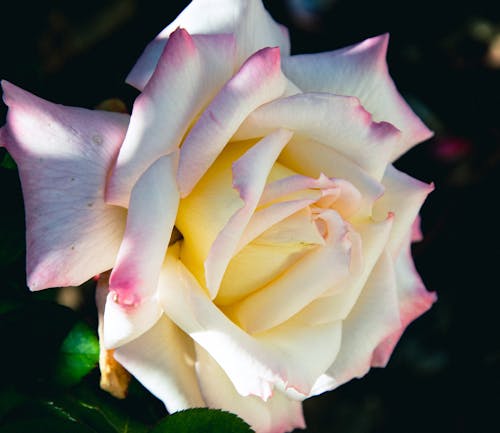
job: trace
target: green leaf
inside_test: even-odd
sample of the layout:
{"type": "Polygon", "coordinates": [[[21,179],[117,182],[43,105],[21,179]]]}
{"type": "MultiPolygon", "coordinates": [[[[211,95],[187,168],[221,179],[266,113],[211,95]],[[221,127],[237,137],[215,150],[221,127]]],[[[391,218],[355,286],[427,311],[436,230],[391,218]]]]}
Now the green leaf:
{"type": "Polygon", "coordinates": [[[100,433],[146,433],[149,429],[144,423],[134,417],[134,412],[143,413],[146,408],[141,405],[134,405],[132,408],[127,400],[119,400],[113,397],[97,388],[97,384],[90,380],[95,378],[90,376],[76,387],[72,388],[72,392],[64,395],[56,395],[49,403],[62,412],[60,414],[66,414],[86,425],[90,426],[96,431],[100,433]]]}
{"type": "Polygon", "coordinates": [[[5,153],[3,158],[2,159],[1,163],[0,161],[0,166],[7,169],[17,169],[17,166],[15,162],[9,153],[5,153]]]}
{"type": "Polygon", "coordinates": [[[64,386],[71,386],[76,384],[96,366],[99,358],[99,344],[94,331],[87,325],[83,322],[77,322],[67,335],[62,344],[55,372],[55,376],[56,382],[64,386]]]}
{"type": "Polygon", "coordinates": [[[220,410],[201,408],[195,408],[177,412],[165,418],[148,433],[197,433],[201,432],[206,433],[251,433],[254,431],[244,421],[234,414],[220,410]]]}

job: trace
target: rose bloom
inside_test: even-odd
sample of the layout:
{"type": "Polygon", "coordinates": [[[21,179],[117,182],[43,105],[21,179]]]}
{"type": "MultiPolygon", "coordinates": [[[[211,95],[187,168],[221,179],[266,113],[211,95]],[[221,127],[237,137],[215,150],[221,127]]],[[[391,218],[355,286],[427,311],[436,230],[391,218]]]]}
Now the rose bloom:
{"type": "Polygon", "coordinates": [[[432,187],[396,170],[391,163],[411,147],[433,135],[402,99],[389,75],[385,60],[388,38],[385,34],[333,52],[291,56],[287,29],[274,22],[259,0],[195,0],[148,46],[127,79],[140,90],[131,115],[60,106],[41,99],[9,83],[3,81],[4,99],[9,108],[6,125],[0,130],[0,141],[18,163],[26,209],[28,286],[33,290],[80,284],[98,274],[97,302],[100,313],[103,374],[123,366],[166,405],[169,413],[192,407],[222,408],[240,415],[258,432],[283,432],[305,427],[301,401],[364,375],[373,366],[385,366],[406,325],[429,308],[436,298],[424,288],[412,261],[410,244],[419,238],[418,211],[432,187]]]}

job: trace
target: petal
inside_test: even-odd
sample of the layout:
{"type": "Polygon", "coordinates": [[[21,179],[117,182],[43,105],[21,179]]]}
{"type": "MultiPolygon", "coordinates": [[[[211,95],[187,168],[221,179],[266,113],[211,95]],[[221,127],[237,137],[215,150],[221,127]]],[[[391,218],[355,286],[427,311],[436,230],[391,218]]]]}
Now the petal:
{"type": "Polygon", "coordinates": [[[389,215],[385,220],[379,222],[371,221],[354,227],[361,240],[362,250],[362,264],[363,268],[361,274],[351,274],[342,284],[343,290],[339,291],[337,287],[334,293],[327,292],[321,297],[313,301],[295,316],[292,320],[297,320],[303,323],[308,323],[312,325],[345,319],[357,302],[360,295],[375,265],[384,251],[390,235],[393,220],[393,216],[389,215]]]}
{"type": "Polygon", "coordinates": [[[163,311],[158,301],[155,297],[151,297],[144,299],[142,303],[135,308],[125,308],[121,306],[116,302],[113,293],[108,293],[106,300],[104,312],[104,323],[106,324],[103,329],[103,344],[106,349],[113,349],[129,342],[135,339],[151,328],[158,320],[161,316],[163,311]]]}
{"type": "Polygon", "coordinates": [[[279,384],[285,388],[295,388],[304,394],[308,393],[315,380],[333,360],[335,354],[334,345],[327,351],[317,343],[326,339],[335,340],[339,324],[328,323],[305,328],[300,331],[296,328],[283,325],[257,337],[253,337],[234,324],[212,302],[186,267],[172,254],[168,254],[162,273],[160,298],[165,312],[182,330],[188,334],[214,358],[230,379],[238,393],[243,396],[255,395],[266,401],[272,396],[274,386],[279,384]],[[300,361],[305,354],[309,354],[306,370],[300,361]],[[321,352],[326,358],[316,359],[321,352]],[[282,345],[276,343],[281,337],[282,345]],[[312,348],[321,348],[319,353],[312,348]]]}
{"type": "Polygon", "coordinates": [[[312,197],[316,195],[316,204],[320,207],[329,207],[335,209],[345,220],[358,211],[360,207],[362,198],[361,193],[349,182],[343,179],[329,178],[322,173],[317,179],[300,175],[294,175],[279,179],[267,185],[260,200],[259,205],[261,206],[277,200],[289,200],[291,194],[294,199],[298,192],[298,198],[306,193],[312,197]]]}
{"type": "Polygon", "coordinates": [[[347,158],[338,152],[327,146],[314,140],[301,137],[295,135],[285,148],[279,157],[278,161],[289,168],[301,174],[312,177],[319,177],[322,173],[330,178],[339,178],[347,181],[353,185],[360,193],[361,197],[361,201],[358,205],[358,211],[350,218],[365,218],[371,215],[374,202],[382,195],[384,188],[381,183],[376,180],[357,165],[347,158]]]}
{"type": "Polygon", "coordinates": [[[386,252],[381,256],[373,270],[359,298],[343,324],[342,339],[342,344],[337,357],[332,365],[325,374],[330,380],[322,377],[313,390],[312,394],[318,394],[331,389],[344,383],[355,377],[361,377],[367,373],[371,365],[372,356],[374,351],[381,341],[401,326],[396,290],[396,282],[392,260],[386,252]]]}
{"type": "Polygon", "coordinates": [[[422,205],[428,194],[434,189],[433,185],[426,184],[398,170],[391,165],[386,168],[382,182],[385,188],[385,192],[375,203],[373,209],[373,215],[375,219],[379,219],[390,212],[394,214],[394,222],[388,248],[394,258],[398,254],[400,249],[402,240],[406,237],[407,233],[412,230],[412,225],[415,220],[422,205]]]}
{"type": "Polygon", "coordinates": [[[235,252],[242,234],[258,204],[269,174],[278,156],[293,134],[289,131],[280,129],[266,137],[251,148],[239,159],[233,165],[233,187],[237,189],[244,204],[237,212],[232,215],[213,243],[205,262],[205,271],[206,285],[213,299],[216,295],[228,264],[235,252]]]}
{"type": "Polygon", "coordinates": [[[256,335],[257,340],[264,346],[281,353],[281,357],[286,357],[286,362],[283,363],[289,375],[283,382],[276,384],[278,389],[283,391],[297,400],[303,400],[309,396],[318,378],[326,371],[336,358],[341,348],[342,334],[342,321],[336,321],[310,326],[295,320],[282,324],[272,329],[256,335]]]}
{"type": "MultiPolygon", "coordinates": [[[[231,259],[224,275],[218,294],[214,301],[219,306],[229,306],[258,290],[280,275],[285,272],[306,254],[318,245],[324,245],[325,242],[312,218],[310,210],[306,208],[283,219],[245,246],[236,254],[231,259]]],[[[279,205],[295,204],[296,202],[278,203],[254,214],[251,221],[242,237],[243,240],[248,229],[253,230],[255,217],[260,216],[258,231],[265,226],[276,217],[285,217],[281,212],[288,213],[289,207],[279,205]],[[266,210],[274,211],[271,215],[266,210]]],[[[256,234],[251,232],[250,236],[256,234]]]]}
{"type": "Polygon", "coordinates": [[[280,56],[278,48],[264,48],[253,55],[246,61],[240,69],[226,84],[209,105],[186,137],[181,150],[178,177],[178,182],[182,197],[188,195],[196,184],[221,152],[245,118],[259,106],[281,95],[285,88],[286,82],[280,68],[280,56]]]}
{"type": "Polygon", "coordinates": [[[117,260],[110,277],[110,291],[113,295],[116,302],[123,307],[134,308],[146,299],[154,294],[158,283],[158,278],[171,235],[178,208],[179,198],[175,177],[178,153],[174,152],[157,160],[154,164],[150,166],[135,185],[132,191],[124,237],[118,253],[117,260]]]}
{"type": "Polygon", "coordinates": [[[315,202],[311,199],[303,199],[276,203],[257,211],[252,215],[251,219],[241,237],[236,251],[238,252],[259,236],[258,244],[267,243],[270,245],[281,243],[292,243],[299,242],[303,243],[324,245],[324,240],[312,220],[311,212],[306,210],[303,212],[298,212],[315,202]]]}
{"type": "Polygon", "coordinates": [[[284,273],[256,292],[250,295],[240,302],[231,307],[228,313],[233,320],[249,333],[261,332],[284,322],[326,291],[342,285],[342,281],[348,275],[351,262],[351,252],[352,244],[349,238],[349,230],[338,214],[332,210],[323,212],[322,217],[326,220],[329,235],[325,246],[320,246],[309,252],[284,273]]]}
{"type": "Polygon", "coordinates": [[[345,48],[325,53],[297,55],[283,59],[283,70],[288,77],[305,92],[325,92],[358,97],[363,105],[373,116],[376,121],[388,121],[402,132],[402,139],[398,146],[393,149],[391,160],[395,159],[416,144],[431,137],[432,133],[415,114],[401,96],[389,74],[385,58],[387,50],[389,35],[385,34],[345,48]]]}
{"type": "Polygon", "coordinates": [[[397,291],[401,320],[401,326],[376,347],[372,360],[372,366],[386,366],[396,344],[407,326],[415,319],[427,311],[437,299],[436,294],[432,292],[427,291],[415,267],[411,254],[411,239],[408,235],[404,243],[406,244],[399,254],[395,264],[397,291]]]}
{"type": "Polygon", "coordinates": [[[108,293],[108,286],[109,272],[100,274],[96,284],[95,298],[98,314],[99,359],[99,367],[101,375],[100,382],[100,387],[114,396],[122,399],[126,397],[131,377],[129,373],[115,360],[113,350],[105,348],[104,339],[104,313],[106,300],[108,293]]]}
{"type": "Polygon", "coordinates": [[[235,41],[231,35],[191,36],[183,29],[178,29],[171,36],[162,54],[153,76],[135,102],[133,109],[129,128],[107,187],[106,198],[109,203],[127,207],[132,187],[145,170],[161,156],[177,149],[188,128],[198,114],[217,93],[226,81],[232,76],[235,51],[235,41]]]}
{"type": "Polygon", "coordinates": [[[179,27],[185,28],[190,34],[219,34],[224,33],[235,34],[237,42],[237,52],[238,66],[253,53],[265,47],[279,46],[281,51],[282,55],[289,55],[290,45],[287,29],[277,24],[265,9],[261,0],[195,0],[149,44],[127,78],[128,83],[142,90],[152,75],[157,63],[170,35],[179,27]]]}
{"type": "Polygon", "coordinates": [[[277,99],[260,107],[251,114],[241,126],[233,139],[248,139],[266,135],[277,127],[287,128],[307,137],[322,143],[348,158],[378,180],[382,177],[394,149],[400,140],[400,132],[393,126],[386,122],[374,122],[371,116],[363,107],[357,98],[323,93],[304,93],[277,99]]]}
{"type": "Polygon", "coordinates": [[[227,318],[210,300],[191,273],[177,258],[173,249],[169,249],[160,278],[160,299],[166,315],[194,340],[208,351],[221,366],[232,381],[239,394],[244,395],[256,395],[266,400],[272,395],[272,383],[280,380],[276,362],[268,360],[269,356],[263,353],[256,340],[244,332],[227,318]]]}
{"type": "Polygon", "coordinates": [[[121,364],[154,395],[162,400],[169,412],[173,412],[194,407],[204,407],[205,403],[200,393],[194,368],[194,352],[192,340],[187,336],[171,321],[163,315],[155,326],[138,338],[115,350],[115,358],[121,364]]]}
{"type": "Polygon", "coordinates": [[[100,274],[96,290],[96,299],[99,315],[99,336],[101,349],[111,350],[136,338],[152,327],[158,320],[162,314],[162,309],[157,299],[152,296],[143,302],[135,309],[125,309],[118,305],[113,299],[113,295],[109,293],[109,272],[104,274],[100,274]]]}
{"type": "Polygon", "coordinates": [[[129,116],[123,114],[88,110],[51,104],[3,80],[4,99],[9,108],[6,125],[2,130],[2,143],[17,162],[25,201],[27,235],[27,267],[28,285],[32,291],[49,287],[78,285],[113,266],[125,225],[125,211],[104,203],[104,188],[108,171],[124,138],[129,116]]]}
{"type": "Polygon", "coordinates": [[[196,344],[196,351],[197,357],[196,368],[203,396],[209,407],[222,409],[237,414],[249,424],[256,433],[281,433],[288,432],[296,428],[305,428],[305,422],[303,416],[301,403],[287,398],[281,391],[276,391],[270,399],[265,402],[260,398],[253,396],[244,397],[237,393],[229,378],[212,357],[200,346],[196,344]]]}

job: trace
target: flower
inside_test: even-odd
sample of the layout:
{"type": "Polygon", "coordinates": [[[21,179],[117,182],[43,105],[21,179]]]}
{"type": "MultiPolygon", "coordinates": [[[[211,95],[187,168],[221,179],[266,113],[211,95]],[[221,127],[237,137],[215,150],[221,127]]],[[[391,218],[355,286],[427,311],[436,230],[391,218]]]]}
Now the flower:
{"type": "Polygon", "coordinates": [[[26,206],[28,286],[33,290],[79,284],[100,273],[97,294],[103,348],[163,402],[170,412],[202,405],[236,412],[260,432],[285,432],[304,425],[301,401],[367,373],[371,366],[384,366],[406,326],[430,307],[436,295],[427,292],[414,266],[409,246],[420,237],[417,213],[432,187],[397,170],[391,163],[410,148],[432,135],[401,97],[389,75],[385,59],[388,35],[378,36],[346,48],[326,53],[291,56],[287,30],[273,21],[259,0],[195,0],[148,46],[127,79],[141,91],[130,115],[54,105],[4,81],[4,99],[9,108],[6,126],[0,129],[0,144],[6,147],[18,164],[26,206]]]}

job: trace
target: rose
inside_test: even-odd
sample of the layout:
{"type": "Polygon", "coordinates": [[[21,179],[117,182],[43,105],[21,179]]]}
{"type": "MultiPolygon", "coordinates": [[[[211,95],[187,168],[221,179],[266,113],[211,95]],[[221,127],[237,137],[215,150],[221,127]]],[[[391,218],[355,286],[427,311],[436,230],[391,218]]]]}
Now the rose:
{"type": "Polygon", "coordinates": [[[9,108],[7,123],[0,131],[0,141],[17,161],[26,206],[28,286],[33,290],[81,283],[99,273],[98,294],[104,347],[166,405],[170,412],[193,406],[219,407],[239,414],[259,432],[281,432],[304,426],[300,401],[365,374],[371,366],[384,366],[406,325],[429,308],[435,297],[426,291],[413,265],[409,244],[419,236],[417,214],[431,187],[395,170],[391,161],[431,134],[401,98],[387,72],[385,57],[388,37],[384,35],[341,50],[314,55],[290,56],[287,30],[274,23],[259,1],[199,0],[192,4],[150,44],[127,79],[141,90],[131,116],[52,105],[4,81],[4,99],[9,108]]]}

